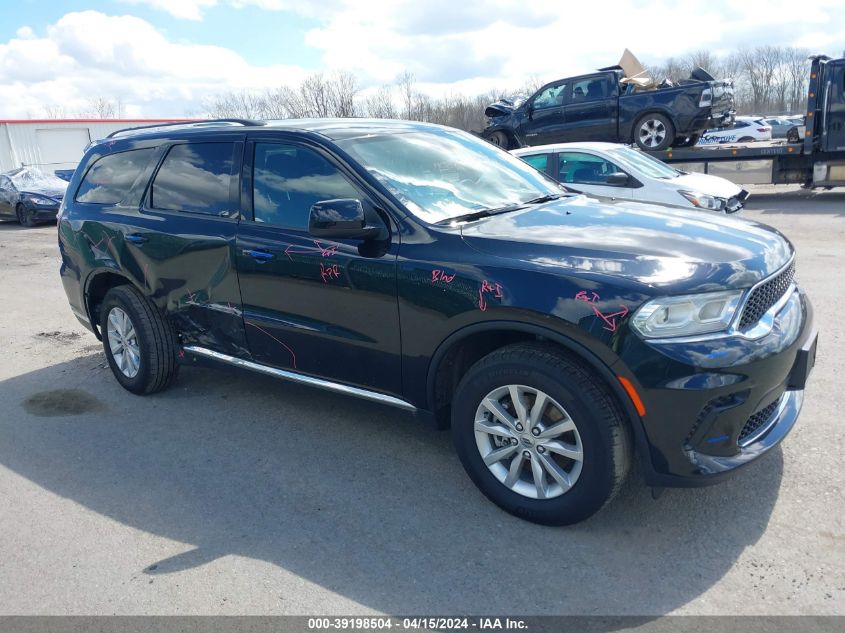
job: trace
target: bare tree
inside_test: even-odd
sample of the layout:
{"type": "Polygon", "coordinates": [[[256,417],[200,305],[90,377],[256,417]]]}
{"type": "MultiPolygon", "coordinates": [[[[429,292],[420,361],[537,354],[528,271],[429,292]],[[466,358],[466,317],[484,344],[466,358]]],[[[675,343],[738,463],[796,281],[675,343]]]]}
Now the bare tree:
{"type": "Polygon", "coordinates": [[[404,71],[397,76],[395,83],[398,89],[403,108],[404,119],[413,120],[415,89],[415,79],[413,74],[408,71],[404,71]]]}
{"type": "Polygon", "coordinates": [[[92,118],[109,119],[118,117],[118,108],[116,103],[105,97],[101,96],[89,98],[86,106],[76,113],[81,118],[92,118]]]}
{"type": "Polygon", "coordinates": [[[49,104],[43,106],[44,113],[44,117],[50,119],[60,119],[67,118],[66,110],[65,110],[64,106],[56,104],[49,104]]]}

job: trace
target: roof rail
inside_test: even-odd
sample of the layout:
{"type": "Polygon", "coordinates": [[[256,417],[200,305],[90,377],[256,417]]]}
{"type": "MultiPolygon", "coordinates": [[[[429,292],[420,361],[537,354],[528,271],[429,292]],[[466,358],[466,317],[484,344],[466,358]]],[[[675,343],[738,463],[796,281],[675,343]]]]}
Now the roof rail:
{"type": "Polygon", "coordinates": [[[223,118],[219,119],[213,119],[190,121],[189,122],[181,121],[125,128],[111,133],[105,138],[114,138],[124,134],[136,131],[149,130],[171,127],[199,127],[221,123],[226,124],[248,126],[261,126],[266,124],[264,122],[249,119],[233,118],[223,118]]]}

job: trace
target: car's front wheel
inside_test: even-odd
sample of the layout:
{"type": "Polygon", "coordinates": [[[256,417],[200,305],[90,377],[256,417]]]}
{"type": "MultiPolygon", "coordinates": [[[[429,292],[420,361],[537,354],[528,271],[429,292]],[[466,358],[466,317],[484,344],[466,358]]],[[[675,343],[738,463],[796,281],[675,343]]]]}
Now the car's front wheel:
{"type": "Polygon", "coordinates": [[[172,329],[155,306],[149,303],[139,291],[127,284],[110,289],[104,298],[100,310],[100,324],[104,350],[109,364],[115,377],[124,388],[136,394],[149,394],[165,389],[177,375],[179,366],[176,361],[177,341],[172,329]]]}
{"type": "Polygon", "coordinates": [[[491,143],[501,148],[506,150],[510,149],[510,140],[508,136],[505,132],[501,131],[497,131],[490,134],[489,139],[491,143]]]}
{"type": "Polygon", "coordinates": [[[470,368],[455,393],[452,410],[452,432],[457,451],[467,473],[486,496],[506,511],[534,522],[552,525],[571,524],[585,519],[600,509],[620,488],[630,464],[630,432],[616,401],[598,377],[581,363],[561,352],[534,344],[519,344],[505,347],[485,357],[470,368]]]}
{"type": "Polygon", "coordinates": [[[36,223],[33,211],[20,204],[16,206],[16,214],[19,224],[26,227],[31,228],[36,226],[36,223]]]}

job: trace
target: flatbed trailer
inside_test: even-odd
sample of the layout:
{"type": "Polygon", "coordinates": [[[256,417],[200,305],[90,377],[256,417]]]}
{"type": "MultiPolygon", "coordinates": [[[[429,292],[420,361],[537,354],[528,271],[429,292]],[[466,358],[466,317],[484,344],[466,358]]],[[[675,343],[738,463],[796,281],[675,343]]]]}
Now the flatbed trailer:
{"type": "Polygon", "coordinates": [[[738,184],[799,184],[807,188],[845,186],[845,58],[833,59],[823,55],[812,56],[808,93],[804,138],[794,143],[783,143],[672,148],[659,152],[648,152],[653,156],[679,169],[721,176],[738,184]]]}

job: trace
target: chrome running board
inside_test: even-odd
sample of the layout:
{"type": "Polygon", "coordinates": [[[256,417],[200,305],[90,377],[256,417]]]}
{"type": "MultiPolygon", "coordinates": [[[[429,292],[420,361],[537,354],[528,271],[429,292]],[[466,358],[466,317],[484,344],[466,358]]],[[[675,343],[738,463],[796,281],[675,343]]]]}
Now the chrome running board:
{"type": "Polygon", "coordinates": [[[310,376],[287,370],[280,369],[234,357],[201,347],[193,346],[186,346],[182,348],[187,352],[219,361],[235,366],[244,368],[289,381],[377,402],[389,405],[410,411],[416,411],[417,407],[406,401],[396,397],[365,389],[310,376]]]}

